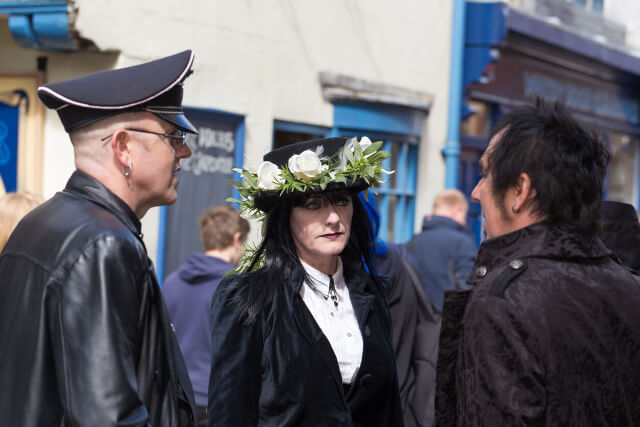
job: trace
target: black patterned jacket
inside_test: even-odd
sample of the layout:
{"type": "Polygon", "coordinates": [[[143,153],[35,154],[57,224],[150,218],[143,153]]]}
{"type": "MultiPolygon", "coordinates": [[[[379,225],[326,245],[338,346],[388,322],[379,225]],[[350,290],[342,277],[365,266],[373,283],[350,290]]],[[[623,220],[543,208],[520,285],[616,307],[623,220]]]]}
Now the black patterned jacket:
{"type": "Polygon", "coordinates": [[[609,251],[599,239],[586,239],[563,228],[539,223],[506,235],[485,241],[480,248],[475,266],[468,280],[475,287],[470,291],[447,293],[444,306],[437,374],[436,414],[439,426],[512,426],[529,425],[552,426],[632,426],[640,421],[640,278],[613,261],[609,251]]]}

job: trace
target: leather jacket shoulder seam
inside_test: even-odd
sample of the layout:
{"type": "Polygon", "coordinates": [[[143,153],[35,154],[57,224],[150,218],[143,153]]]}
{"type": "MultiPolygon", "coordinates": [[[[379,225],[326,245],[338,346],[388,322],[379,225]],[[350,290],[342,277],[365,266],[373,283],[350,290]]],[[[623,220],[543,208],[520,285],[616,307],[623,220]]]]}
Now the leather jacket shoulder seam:
{"type": "Polygon", "coordinates": [[[54,271],[49,268],[43,263],[31,255],[26,253],[13,251],[9,250],[10,251],[4,251],[2,254],[3,257],[11,257],[24,259],[46,272],[50,276],[55,278],[54,271]]]}

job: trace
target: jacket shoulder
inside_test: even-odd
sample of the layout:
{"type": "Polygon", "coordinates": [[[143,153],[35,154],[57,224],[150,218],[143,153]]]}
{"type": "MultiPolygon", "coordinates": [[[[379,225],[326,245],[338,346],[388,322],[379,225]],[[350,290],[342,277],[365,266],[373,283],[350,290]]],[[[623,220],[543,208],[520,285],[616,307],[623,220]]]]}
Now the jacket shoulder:
{"type": "Polygon", "coordinates": [[[524,258],[522,259],[515,259],[509,262],[498,274],[495,280],[492,281],[489,288],[489,295],[497,297],[504,298],[507,288],[523,273],[527,270],[529,264],[528,259],[524,258]]]}
{"type": "Polygon", "coordinates": [[[14,255],[26,257],[46,269],[59,272],[71,269],[80,257],[98,253],[106,259],[118,260],[119,263],[144,266],[148,261],[143,244],[115,215],[104,208],[89,201],[59,192],[56,196],[35,210],[19,224],[15,231],[15,236],[7,247],[14,255]]]}

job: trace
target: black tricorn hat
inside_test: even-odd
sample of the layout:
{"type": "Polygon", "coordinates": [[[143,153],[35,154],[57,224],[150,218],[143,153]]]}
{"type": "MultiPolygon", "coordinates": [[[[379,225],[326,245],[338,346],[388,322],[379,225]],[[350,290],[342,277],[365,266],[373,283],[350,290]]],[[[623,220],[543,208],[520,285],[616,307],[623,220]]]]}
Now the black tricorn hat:
{"type": "MultiPolygon", "coordinates": [[[[317,139],[299,142],[273,150],[263,156],[263,161],[269,161],[281,168],[288,165],[288,161],[293,155],[300,154],[307,150],[316,151],[318,147],[322,147],[323,151],[323,156],[331,157],[336,156],[339,152],[346,144],[349,138],[343,137],[336,137],[332,138],[317,139]]],[[[345,183],[341,182],[330,182],[323,190],[319,186],[309,187],[304,191],[287,191],[281,194],[280,190],[270,190],[262,191],[255,195],[254,202],[256,208],[264,212],[268,213],[277,203],[282,201],[283,197],[293,197],[305,194],[311,194],[329,191],[346,189],[351,191],[358,192],[368,188],[369,184],[363,179],[358,179],[354,180],[349,180],[345,183]]]]}
{"type": "Polygon", "coordinates": [[[42,85],[38,89],[38,95],[46,106],[57,111],[66,131],[70,132],[115,115],[129,112],[144,111],[152,113],[183,131],[197,134],[197,130],[184,115],[182,107],[182,82],[189,76],[194,58],[192,51],[187,50],[180,53],[142,64],[113,70],[102,71],[74,79],[42,85]]]}

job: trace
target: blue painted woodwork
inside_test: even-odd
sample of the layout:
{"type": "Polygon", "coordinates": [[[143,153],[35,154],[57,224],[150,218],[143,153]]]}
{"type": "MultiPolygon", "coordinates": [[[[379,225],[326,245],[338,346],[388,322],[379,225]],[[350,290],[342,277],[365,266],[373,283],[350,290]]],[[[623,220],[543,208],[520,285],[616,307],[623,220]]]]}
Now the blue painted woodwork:
{"type": "Polygon", "coordinates": [[[421,135],[423,121],[425,117],[425,113],[421,111],[400,107],[378,104],[339,103],[334,105],[334,126],[338,128],[347,128],[362,131],[375,131],[385,133],[389,133],[411,135],[418,137],[421,135]]]}
{"type": "Polygon", "coordinates": [[[426,113],[418,110],[389,105],[365,103],[339,103],[334,105],[334,127],[326,136],[368,136],[372,141],[385,140],[384,149],[390,153],[395,153],[395,158],[385,160],[384,165],[385,169],[395,169],[395,176],[377,187],[376,207],[380,216],[379,238],[403,244],[412,237],[415,214],[415,201],[418,155],[418,146],[426,113]],[[388,236],[389,226],[392,226],[392,236],[388,236]],[[393,224],[389,223],[393,217],[393,224]]]}
{"type": "Polygon", "coordinates": [[[498,2],[494,3],[467,3],[466,10],[465,35],[463,85],[463,89],[467,87],[471,83],[480,81],[485,69],[490,63],[496,59],[492,51],[492,47],[498,45],[505,36],[506,32],[504,12],[504,7],[502,3],[498,2]]]}
{"type": "Polygon", "coordinates": [[[409,146],[407,188],[408,192],[407,197],[408,202],[407,205],[407,225],[404,230],[406,234],[402,240],[403,243],[409,241],[413,235],[415,219],[415,207],[416,199],[415,195],[417,190],[416,184],[417,186],[418,147],[416,146],[409,146]]]}
{"type": "MultiPolygon", "coordinates": [[[[417,170],[418,145],[425,113],[414,109],[378,104],[341,103],[334,105],[334,124],[332,128],[280,121],[274,121],[274,129],[279,131],[308,134],[320,137],[356,136],[358,137],[367,136],[373,141],[383,140],[386,152],[394,153],[395,158],[385,160],[384,167],[388,169],[396,169],[396,174],[390,180],[376,187],[377,194],[375,201],[380,217],[379,238],[400,242],[407,242],[413,234],[413,226],[415,215],[415,201],[417,170]],[[392,226],[391,236],[387,234],[392,226]]],[[[369,195],[374,197],[372,190],[369,195]]]]}
{"type": "Polygon", "coordinates": [[[66,1],[26,1],[4,1],[0,2],[0,14],[22,14],[45,13],[52,13],[67,12],[69,7],[66,1]]]}
{"type": "Polygon", "coordinates": [[[335,137],[339,137],[340,135],[340,133],[337,127],[333,127],[325,136],[327,138],[335,137]]]}
{"type": "MultiPolygon", "coordinates": [[[[380,224],[378,237],[386,241],[392,241],[398,243],[405,243],[412,237],[415,217],[415,205],[418,147],[411,143],[395,139],[386,139],[382,149],[394,155],[384,161],[383,168],[395,170],[386,182],[376,186],[376,207],[380,217],[380,224]],[[390,236],[389,231],[390,225],[392,227],[390,236]]],[[[380,138],[372,138],[372,140],[380,140],[380,138]]]]}
{"type": "MultiPolygon", "coordinates": [[[[235,144],[234,163],[234,167],[239,168],[243,167],[244,154],[245,134],[245,130],[246,126],[244,120],[238,123],[235,134],[235,144]]],[[[240,196],[237,188],[234,187],[233,192],[233,198],[238,199],[240,198],[240,196]]],[[[234,172],[234,181],[241,181],[241,177],[239,172],[234,172]]]]}
{"type": "MultiPolygon", "coordinates": [[[[390,182],[389,180],[379,185],[377,189],[378,195],[376,207],[380,217],[380,221],[378,237],[385,241],[389,240],[387,233],[389,226],[389,198],[388,191],[390,188],[390,182]]],[[[390,153],[392,152],[392,142],[388,140],[383,144],[384,150],[390,153]]],[[[383,167],[388,170],[391,169],[391,159],[389,158],[383,161],[383,167]]]]}
{"type": "Polygon", "coordinates": [[[156,274],[160,289],[162,288],[163,282],[165,276],[164,272],[165,260],[165,256],[167,221],[167,206],[159,206],[159,217],[158,236],[157,245],[156,268],[156,274]]]}
{"type": "MultiPolygon", "coordinates": [[[[395,202],[395,206],[393,230],[394,240],[399,243],[404,243],[406,238],[407,202],[407,197],[396,197],[395,202]]],[[[408,145],[403,143],[398,151],[398,156],[396,160],[397,167],[395,172],[396,176],[396,187],[402,189],[407,188],[407,182],[408,168],[403,166],[407,165],[408,151],[408,145]]]]}
{"type": "Polygon", "coordinates": [[[68,13],[69,5],[64,1],[57,1],[23,2],[6,2],[0,3],[0,14],[9,14],[8,25],[14,40],[22,47],[55,51],[67,51],[76,50],[77,46],[71,35],[69,26],[68,13]]]}
{"type": "Polygon", "coordinates": [[[453,16],[451,50],[451,57],[449,91],[447,137],[445,145],[442,151],[445,161],[445,188],[456,188],[458,162],[460,151],[460,141],[459,143],[462,96],[463,55],[465,23],[465,0],[454,0],[453,7],[453,16]]]}
{"type": "Polygon", "coordinates": [[[8,23],[10,31],[17,44],[23,47],[37,49],[41,47],[33,28],[32,23],[31,15],[13,15],[9,17],[8,23]]]}
{"type": "Polygon", "coordinates": [[[0,102],[0,176],[7,192],[15,192],[17,189],[17,170],[18,148],[18,134],[19,112],[19,107],[8,105],[0,102]]]}

